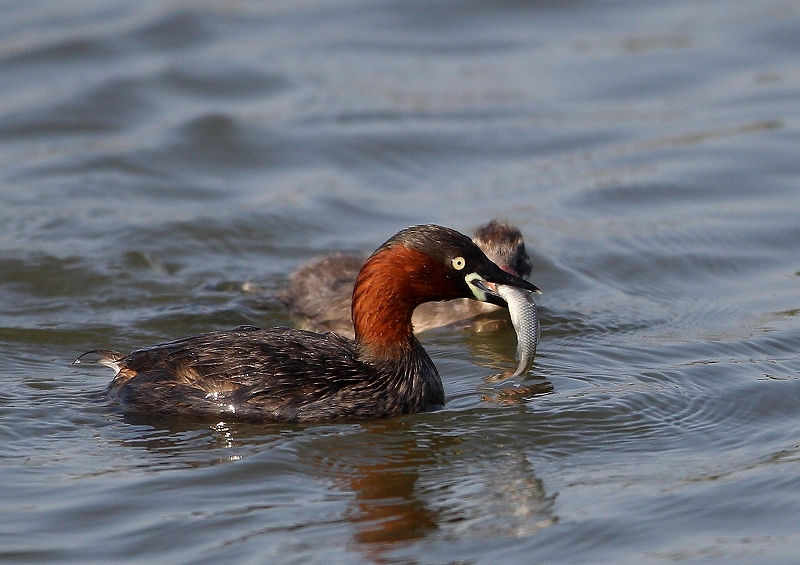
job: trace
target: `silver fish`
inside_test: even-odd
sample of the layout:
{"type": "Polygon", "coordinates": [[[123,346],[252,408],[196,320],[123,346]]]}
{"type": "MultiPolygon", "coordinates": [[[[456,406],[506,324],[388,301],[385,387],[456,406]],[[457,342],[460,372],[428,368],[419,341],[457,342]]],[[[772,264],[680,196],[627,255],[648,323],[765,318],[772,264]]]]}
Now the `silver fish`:
{"type": "Polygon", "coordinates": [[[518,366],[512,377],[522,375],[532,367],[539,339],[540,327],[538,315],[532,292],[505,285],[497,285],[497,293],[507,302],[511,320],[517,335],[518,341],[516,355],[518,366]]]}

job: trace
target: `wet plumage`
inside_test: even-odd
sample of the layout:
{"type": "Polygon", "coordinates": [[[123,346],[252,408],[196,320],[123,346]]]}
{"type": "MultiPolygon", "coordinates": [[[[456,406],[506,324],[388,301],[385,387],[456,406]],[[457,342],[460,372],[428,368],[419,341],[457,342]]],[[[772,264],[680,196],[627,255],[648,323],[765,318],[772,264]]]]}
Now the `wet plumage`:
{"type": "Polygon", "coordinates": [[[332,333],[322,334],[284,328],[261,329],[252,327],[241,327],[230,331],[209,333],[181,339],[131,353],[120,362],[121,371],[105,392],[123,404],[147,412],[214,416],[224,414],[243,419],[297,421],[342,418],[372,418],[387,414],[419,411],[444,404],[444,392],[427,355],[406,356],[397,366],[387,367],[360,360],[355,342],[332,333]]]}
{"type": "MultiPolygon", "coordinates": [[[[502,305],[506,304],[492,289],[493,284],[504,284],[532,290],[537,287],[504,271],[488,260],[468,237],[447,228],[429,225],[411,227],[393,236],[370,257],[361,270],[354,286],[353,315],[356,339],[352,340],[330,333],[321,334],[285,328],[262,329],[246,327],[183,338],[124,355],[106,350],[94,350],[96,361],[114,368],[118,372],[106,390],[106,395],[132,410],[198,416],[219,416],[264,421],[316,421],[346,418],[365,419],[434,409],[445,404],[443,386],[435,366],[412,332],[411,317],[415,307],[427,301],[469,297],[502,305]]],[[[90,359],[87,353],[77,361],[90,359]]]]}

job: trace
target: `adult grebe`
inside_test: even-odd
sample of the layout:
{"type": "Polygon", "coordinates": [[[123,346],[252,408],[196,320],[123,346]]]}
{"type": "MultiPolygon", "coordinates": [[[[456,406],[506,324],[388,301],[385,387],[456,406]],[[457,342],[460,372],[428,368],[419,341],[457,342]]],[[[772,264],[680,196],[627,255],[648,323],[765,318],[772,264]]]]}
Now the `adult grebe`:
{"type": "Polygon", "coordinates": [[[134,410],[194,416],[210,416],[265,421],[307,422],[347,418],[364,419],[419,412],[442,406],[445,400],[441,379],[431,359],[414,336],[411,319],[415,306],[429,301],[470,298],[506,306],[496,289],[499,284],[539,292],[533,284],[499,269],[465,234],[433,224],[403,229],[375,251],[362,268],[355,283],[352,313],[355,329],[355,342],[332,333],[320,334],[285,328],[263,330],[248,326],[184,338],[136,351],[127,356],[106,350],[93,350],[97,361],[118,371],[106,390],[107,396],[134,410]]]}
{"type": "MultiPolygon", "coordinates": [[[[287,288],[277,296],[287,307],[297,327],[318,332],[333,331],[345,337],[354,338],[354,331],[351,316],[351,302],[355,280],[364,262],[361,258],[340,254],[336,254],[315,259],[299,268],[291,276],[287,288]]],[[[520,230],[513,225],[493,220],[477,229],[472,239],[489,259],[506,271],[522,278],[528,278],[531,272],[531,262],[520,230]]],[[[467,299],[458,299],[446,302],[431,302],[423,304],[414,310],[412,325],[416,333],[458,322],[464,322],[498,309],[496,305],[467,299]]]]}

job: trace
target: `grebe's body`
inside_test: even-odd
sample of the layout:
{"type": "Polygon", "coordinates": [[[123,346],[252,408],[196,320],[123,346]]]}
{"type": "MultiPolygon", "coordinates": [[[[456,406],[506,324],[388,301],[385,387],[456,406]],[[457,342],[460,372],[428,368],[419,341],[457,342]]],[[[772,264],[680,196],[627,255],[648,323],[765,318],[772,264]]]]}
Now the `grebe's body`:
{"type": "MultiPolygon", "coordinates": [[[[333,331],[345,337],[354,338],[354,331],[351,316],[351,303],[354,283],[365,260],[341,253],[315,259],[299,268],[290,278],[287,288],[277,296],[287,307],[297,327],[318,332],[333,331]]],[[[476,230],[472,239],[488,258],[504,270],[521,278],[528,278],[531,272],[531,263],[521,232],[513,225],[492,220],[476,230]]],[[[464,298],[443,302],[431,302],[422,304],[414,310],[412,321],[415,333],[455,323],[463,323],[498,309],[494,304],[464,298]]]]}
{"type": "Polygon", "coordinates": [[[120,370],[107,389],[108,396],[140,411],[182,415],[215,416],[223,415],[237,419],[272,421],[302,421],[344,418],[364,419],[433,409],[445,404],[443,387],[433,363],[418,342],[411,344],[412,350],[392,362],[363,359],[355,342],[332,333],[321,334],[285,328],[262,329],[243,326],[230,331],[209,333],[178,340],[135,352],[119,360],[110,352],[102,352],[100,361],[120,370]]]}
{"type": "Polygon", "coordinates": [[[468,237],[447,228],[427,224],[402,230],[384,244],[366,261],[354,285],[352,313],[356,337],[354,341],[331,333],[321,334],[283,328],[265,330],[249,327],[188,337],[124,355],[104,350],[94,350],[98,361],[118,371],[105,393],[133,410],[195,416],[221,416],[263,421],[315,421],[347,418],[364,419],[430,410],[444,405],[444,389],[435,366],[413,334],[411,318],[416,306],[429,301],[468,298],[505,305],[496,290],[498,284],[536,291],[535,285],[506,272],[487,259],[468,237]]]}

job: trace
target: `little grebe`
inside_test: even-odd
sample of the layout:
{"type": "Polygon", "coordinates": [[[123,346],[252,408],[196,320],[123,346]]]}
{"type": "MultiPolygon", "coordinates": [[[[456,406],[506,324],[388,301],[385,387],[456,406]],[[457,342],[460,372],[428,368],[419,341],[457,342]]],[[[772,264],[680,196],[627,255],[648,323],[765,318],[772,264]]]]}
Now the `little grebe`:
{"type": "Polygon", "coordinates": [[[355,342],[332,333],[320,334],[285,328],[263,330],[248,326],[184,338],[133,352],[127,356],[106,350],[93,350],[97,361],[118,371],[106,390],[107,396],[134,410],[194,416],[221,416],[253,420],[305,422],[346,418],[364,419],[424,411],[445,405],[442,382],[432,361],[413,334],[411,320],[414,308],[424,302],[465,297],[505,306],[496,285],[506,285],[537,292],[536,286],[503,270],[489,260],[467,236],[442,226],[426,225],[403,229],[375,251],[362,268],[355,283],[352,315],[355,325],[355,342]]]}
{"type": "MultiPolygon", "coordinates": [[[[352,339],[354,332],[351,316],[351,302],[355,280],[363,264],[363,259],[341,254],[336,254],[315,259],[300,268],[291,275],[287,289],[277,296],[287,307],[297,326],[303,329],[320,332],[331,331],[352,339]]],[[[477,229],[472,239],[489,259],[508,272],[527,279],[531,272],[531,262],[520,230],[512,225],[493,220],[477,229]]],[[[415,310],[412,319],[413,328],[416,333],[458,322],[463,322],[498,309],[493,304],[466,299],[458,299],[446,302],[425,303],[415,310]]]]}

